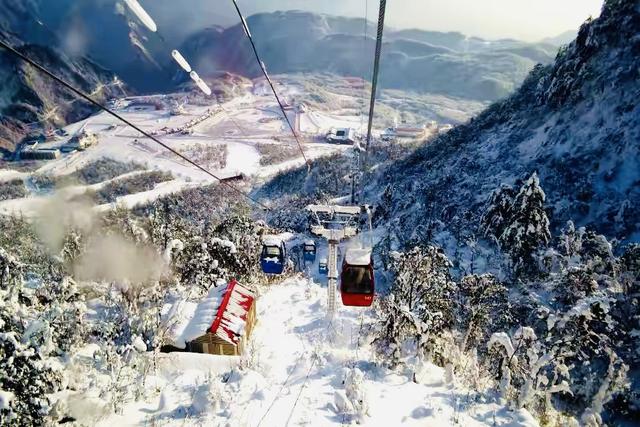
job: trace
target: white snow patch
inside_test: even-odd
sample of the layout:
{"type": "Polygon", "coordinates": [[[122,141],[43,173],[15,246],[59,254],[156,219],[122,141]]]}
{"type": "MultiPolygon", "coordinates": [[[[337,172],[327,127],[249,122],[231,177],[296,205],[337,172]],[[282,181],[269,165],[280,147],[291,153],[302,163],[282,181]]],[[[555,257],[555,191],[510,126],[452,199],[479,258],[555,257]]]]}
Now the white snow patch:
{"type": "Polygon", "coordinates": [[[346,263],[356,266],[365,266],[370,264],[371,258],[371,249],[360,249],[352,248],[348,249],[345,255],[345,259],[346,263]]]}
{"type": "Polygon", "coordinates": [[[15,397],[13,393],[8,391],[0,390],[0,411],[5,410],[10,410],[10,404],[11,402],[14,398],[15,397]]]}
{"type": "Polygon", "coordinates": [[[167,335],[167,342],[179,348],[186,348],[186,343],[191,341],[205,334],[212,324],[223,297],[226,286],[212,286],[207,295],[201,302],[197,303],[192,301],[180,300],[169,307],[162,311],[167,313],[164,318],[169,327],[167,335]]]}

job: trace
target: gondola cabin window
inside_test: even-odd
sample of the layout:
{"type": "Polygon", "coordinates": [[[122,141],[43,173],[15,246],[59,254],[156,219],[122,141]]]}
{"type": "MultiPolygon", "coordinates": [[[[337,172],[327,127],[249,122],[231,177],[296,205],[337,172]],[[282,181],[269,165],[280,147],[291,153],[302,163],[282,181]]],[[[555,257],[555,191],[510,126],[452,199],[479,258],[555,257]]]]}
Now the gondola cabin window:
{"type": "Polygon", "coordinates": [[[263,256],[274,257],[280,257],[280,248],[276,246],[265,246],[263,252],[263,256]]]}
{"type": "Polygon", "coordinates": [[[368,266],[347,266],[343,269],[342,278],[342,292],[364,294],[374,294],[374,288],[373,275],[368,266]]]}

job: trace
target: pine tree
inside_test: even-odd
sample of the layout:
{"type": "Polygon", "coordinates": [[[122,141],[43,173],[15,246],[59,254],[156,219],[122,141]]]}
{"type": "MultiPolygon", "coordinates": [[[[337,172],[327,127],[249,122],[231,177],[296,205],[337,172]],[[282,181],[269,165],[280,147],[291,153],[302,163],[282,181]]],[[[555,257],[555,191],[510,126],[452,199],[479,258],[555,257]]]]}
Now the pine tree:
{"type": "Polygon", "coordinates": [[[558,239],[558,245],[561,254],[568,258],[572,258],[579,254],[579,253],[582,248],[582,240],[585,232],[584,228],[576,229],[573,221],[568,221],[559,238],[558,239]]]}
{"type": "Polygon", "coordinates": [[[493,192],[489,201],[489,205],[481,219],[481,231],[486,237],[493,236],[497,241],[511,221],[511,210],[514,198],[516,194],[513,188],[509,185],[503,184],[501,187],[493,192]]]}
{"type": "Polygon", "coordinates": [[[580,254],[583,263],[587,265],[587,267],[595,272],[600,273],[613,274],[616,262],[613,253],[613,249],[611,244],[604,235],[600,235],[589,229],[583,236],[582,241],[580,254]]]}
{"type": "Polygon", "coordinates": [[[503,248],[510,253],[517,273],[526,275],[534,274],[539,271],[535,257],[537,250],[541,247],[548,244],[551,238],[548,218],[544,209],[545,194],[540,185],[538,175],[534,172],[528,180],[524,183],[515,197],[509,212],[509,220],[505,229],[499,238],[503,248]]]}

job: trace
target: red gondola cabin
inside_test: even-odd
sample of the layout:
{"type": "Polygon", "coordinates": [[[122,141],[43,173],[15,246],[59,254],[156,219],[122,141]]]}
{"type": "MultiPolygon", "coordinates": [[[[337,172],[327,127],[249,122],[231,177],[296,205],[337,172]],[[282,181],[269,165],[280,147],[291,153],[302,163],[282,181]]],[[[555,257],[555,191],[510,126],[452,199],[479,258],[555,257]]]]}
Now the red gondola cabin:
{"type": "Polygon", "coordinates": [[[345,255],[342,268],[340,285],[341,297],[343,305],[348,306],[359,306],[366,307],[372,305],[374,297],[375,285],[372,257],[370,249],[348,249],[345,255]]]}

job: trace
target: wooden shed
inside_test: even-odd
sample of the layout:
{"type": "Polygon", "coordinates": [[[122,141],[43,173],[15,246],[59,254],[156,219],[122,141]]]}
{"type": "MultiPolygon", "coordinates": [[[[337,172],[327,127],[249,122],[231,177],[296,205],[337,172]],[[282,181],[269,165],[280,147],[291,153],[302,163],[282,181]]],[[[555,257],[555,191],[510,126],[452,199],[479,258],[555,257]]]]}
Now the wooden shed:
{"type": "Polygon", "coordinates": [[[211,288],[206,298],[198,304],[177,338],[174,345],[187,351],[192,352],[219,355],[242,355],[245,349],[246,343],[250,337],[256,322],[256,297],[254,291],[232,279],[228,284],[211,288]]]}

